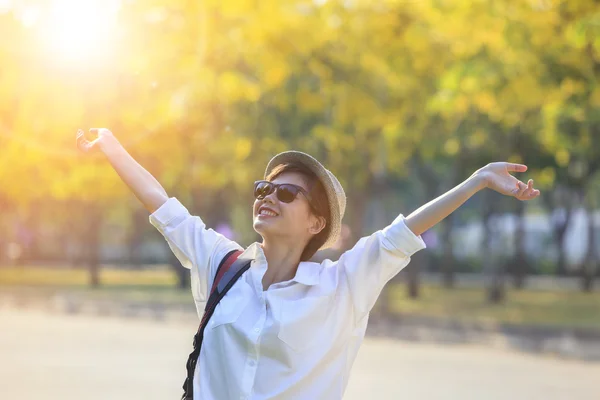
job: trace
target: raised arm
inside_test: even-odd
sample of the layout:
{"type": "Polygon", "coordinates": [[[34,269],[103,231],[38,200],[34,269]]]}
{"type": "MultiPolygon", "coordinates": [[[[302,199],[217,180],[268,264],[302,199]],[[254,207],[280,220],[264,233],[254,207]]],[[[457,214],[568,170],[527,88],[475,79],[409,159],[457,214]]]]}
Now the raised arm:
{"type": "Polygon", "coordinates": [[[191,270],[192,284],[192,293],[201,318],[203,310],[203,303],[207,300],[210,286],[219,264],[226,254],[233,250],[242,250],[240,245],[207,227],[200,217],[191,215],[187,209],[174,197],[169,198],[165,190],[153,176],[132,158],[109,130],[104,128],[90,130],[97,133],[98,137],[92,141],[85,140],[83,131],[78,131],[77,138],[77,146],[84,152],[103,152],[118,174],[150,213],[149,220],[165,238],[169,246],[183,266],[191,270]]]}
{"type": "Polygon", "coordinates": [[[337,271],[344,276],[353,305],[355,322],[359,322],[369,313],[386,283],[409,263],[412,255],[426,246],[420,235],[453,212],[469,198],[482,189],[489,188],[521,200],[529,200],[535,198],[540,194],[539,190],[533,189],[533,181],[529,180],[527,185],[512,176],[509,172],[524,172],[528,168],[524,165],[499,162],[490,164],[478,170],[464,182],[448,192],[416,210],[406,218],[401,214],[387,227],[359,240],[353,248],[345,252],[339,259],[337,271]]]}
{"type": "Polygon", "coordinates": [[[514,197],[520,200],[530,200],[539,196],[540,191],[533,188],[533,180],[529,180],[527,185],[510,174],[510,172],[524,172],[528,169],[526,165],[500,162],[489,164],[473,173],[469,178],[454,188],[411,213],[406,219],[406,224],[416,235],[420,235],[441,221],[453,212],[477,192],[485,188],[489,188],[502,194],[514,197]]]}
{"type": "Polygon", "coordinates": [[[85,139],[83,130],[79,130],[76,137],[78,148],[85,153],[102,151],[117,173],[143,205],[151,214],[167,201],[169,197],[167,193],[160,183],[130,155],[109,130],[104,128],[93,128],[89,132],[96,133],[98,137],[91,142],[85,139]]]}

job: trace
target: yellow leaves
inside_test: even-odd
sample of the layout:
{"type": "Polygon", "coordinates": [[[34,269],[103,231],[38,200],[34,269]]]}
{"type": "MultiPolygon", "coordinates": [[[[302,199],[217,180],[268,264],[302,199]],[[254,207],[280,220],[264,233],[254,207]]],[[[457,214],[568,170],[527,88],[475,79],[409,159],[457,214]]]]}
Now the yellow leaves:
{"type": "Polygon", "coordinates": [[[565,99],[575,94],[583,93],[586,89],[586,85],[582,82],[569,78],[565,78],[562,82],[560,87],[565,99]]]}
{"type": "Polygon", "coordinates": [[[540,170],[532,172],[532,177],[536,182],[537,187],[547,188],[553,186],[556,179],[556,170],[552,167],[547,167],[540,170]]]}
{"type": "MultiPolygon", "coordinates": [[[[573,152],[592,147],[592,140],[580,129],[594,108],[600,108],[600,88],[592,88],[592,56],[586,50],[589,45],[600,50],[598,6],[588,1],[537,0],[510,2],[431,0],[412,2],[397,0],[340,2],[335,0],[290,2],[238,0],[233,1],[178,2],[170,7],[156,0],[138,2],[123,16],[139,46],[132,46],[112,71],[85,81],[94,74],[59,78],[43,65],[28,64],[29,75],[21,71],[25,66],[5,55],[6,74],[0,76],[0,99],[11,130],[32,139],[45,138],[55,149],[68,142],[60,135],[79,123],[119,126],[118,136],[155,169],[162,183],[187,189],[201,184],[213,187],[233,182],[241,188],[269,157],[294,145],[316,152],[325,149],[347,180],[359,165],[372,165],[380,153],[387,153],[386,168],[399,168],[416,148],[433,157],[441,153],[460,158],[462,148],[486,151],[491,133],[502,135],[509,126],[517,126],[562,166],[569,164],[573,152]],[[161,132],[141,142],[137,139],[151,130],[161,132]],[[127,18],[146,20],[151,13],[152,24],[131,21],[127,18]],[[576,126],[563,128],[564,119],[576,126]]],[[[120,196],[124,187],[113,172],[89,160],[71,177],[68,170],[80,162],[64,159],[50,162],[38,188],[62,199],[93,186],[84,196],[120,196]]],[[[30,149],[20,156],[16,145],[0,149],[0,179],[5,183],[13,170],[23,177],[51,157],[30,149]]],[[[16,196],[29,181],[26,177],[7,189],[16,196]]],[[[551,184],[555,172],[549,168],[540,174],[551,184]]]]}
{"type": "Polygon", "coordinates": [[[310,59],[308,63],[308,67],[311,72],[315,75],[319,77],[323,80],[327,82],[331,80],[333,74],[331,69],[314,59],[310,59]]]}
{"type": "Polygon", "coordinates": [[[483,130],[479,129],[468,136],[467,141],[467,146],[472,149],[474,149],[482,147],[486,141],[488,136],[487,135],[483,130]]]}
{"type": "Polygon", "coordinates": [[[354,138],[347,135],[331,126],[319,125],[312,129],[312,136],[320,141],[324,144],[328,151],[335,152],[341,152],[343,155],[352,150],[355,150],[355,142],[354,138]]]}
{"type": "Polygon", "coordinates": [[[464,115],[467,111],[469,107],[470,103],[468,97],[464,95],[461,95],[456,97],[455,102],[455,107],[454,107],[456,111],[459,115],[464,115]]]}
{"type": "Polygon", "coordinates": [[[273,58],[265,65],[264,82],[268,88],[272,88],[280,86],[282,84],[289,74],[287,65],[281,60],[273,58]]]}
{"type": "Polygon", "coordinates": [[[570,116],[575,120],[579,122],[581,122],[585,121],[586,117],[585,112],[581,107],[573,107],[570,112],[570,116]]]}
{"type": "Polygon", "coordinates": [[[569,152],[565,149],[559,149],[555,154],[555,158],[557,163],[559,166],[564,167],[568,166],[570,160],[570,156],[569,152]]]}
{"type": "Polygon", "coordinates": [[[324,102],[321,94],[312,92],[307,88],[303,87],[299,89],[296,99],[297,103],[301,109],[307,112],[322,112],[324,107],[324,102]]]}
{"type": "Polygon", "coordinates": [[[520,155],[516,154],[512,154],[514,155],[509,156],[507,160],[507,162],[520,164],[524,162],[523,158],[520,155]]]}
{"type": "Polygon", "coordinates": [[[474,102],[477,108],[483,113],[488,114],[493,113],[496,107],[496,102],[494,98],[491,93],[487,92],[482,92],[484,93],[479,93],[475,95],[474,102]]]}
{"type": "Polygon", "coordinates": [[[453,156],[457,154],[459,152],[460,148],[460,143],[458,139],[456,138],[451,138],[446,141],[446,142],[444,146],[444,150],[448,155],[453,156]]]}
{"type": "Polygon", "coordinates": [[[478,87],[478,83],[476,78],[472,76],[466,76],[460,83],[460,90],[464,92],[465,93],[470,93],[474,92],[477,88],[478,87]]]}
{"type": "Polygon", "coordinates": [[[376,54],[369,52],[365,52],[360,57],[360,63],[363,68],[368,71],[376,75],[387,74],[387,66],[384,59],[378,54],[376,54]]]}
{"type": "Polygon", "coordinates": [[[218,86],[221,92],[227,100],[238,100],[242,98],[241,93],[239,89],[242,83],[241,77],[236,73],[230,71],[226,71],[221,74],[218,78],[218,86]]]}
{"type": "Polygon", "coordinates": [[[591,106],[596,108],[600,108],[600,85],[595,87],[590,97],[590,104],[591,106]]]}
{"type": "Polygon", "coordinates": [[[253,12],[256,5],[254,1],[250,0],[238,0],[234,1],[214,2],[219,8],[220,12],[222,12],[224,16],[231,17],[236,17],[253,12]]]}
{"type": "Polygon", "coordinates": [[[234,103],[245,100],[253,102],[259,99],[261,92],[259,86],[255,83],[248,80],[238,73],[230,71],[225,71],[218,76],[218,81],[217,85],[220,96],[219,96],[222,101],[228,103],[234,103]]]}
{"type": "Polygon", "coordinates": [[[383,126],[382,133],[387,143],[388,142],[389,143],[399,135],[400,125],[399,121],[395,121],[388,123],[383,126]]]}
{"type": "Polygon", "coordinates": [[[236,140],[234,152],[235,158],[236,160],[241,161],[245,160],[250,154],[252,150],[252,143],[250,139],[243,137],[241,137],[236,140]]]}
{"type": "MultiPolygon", "coordinates": [[[[525,73],[512,79],[501,91],[499,97],[499,103],[503,104],[506,110],[520,110],[516,113],[518,114],[530,109],[538,109],[544,105],[547,101],[547,87],[542,87],[536,76],[530,73],[525,73]]],[[[513,117],[510,119],[514,121],[513,117]]]]}

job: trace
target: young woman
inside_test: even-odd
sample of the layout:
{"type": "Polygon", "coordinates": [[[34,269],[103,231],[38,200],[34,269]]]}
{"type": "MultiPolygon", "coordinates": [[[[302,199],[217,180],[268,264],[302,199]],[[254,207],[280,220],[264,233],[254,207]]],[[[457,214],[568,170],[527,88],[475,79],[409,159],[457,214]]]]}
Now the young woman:
{"type": "Polygon", "coordinates": [[[191,215],[176,198],[170,198],[160,184],[128,154],[108,129],[92,129],[99,136],[91,142],[85,139],[81,130],[77,134],[77,145],[83,152],[102,150],[116,171],[150,213],[150,221],[162,234],[182,264],[191,270],[193,295],[201,317],[200,304],[206,301],[218,266],[224,256],[233,250],[243,250],[242,256],[253,260],[249,269],[244,273],[218,305],[205,330],[200,354],[193,377],[193,399],[254,399],[341,399],[347,384],[351,368],[365,334],[369,314],[384,285],[409,263],[411,255],[426,247],[420,235],[450,214],[478,191],[488,188],[520,200],[531,200],[539,195],[531,179],[526,185],[509,173],[526,171],[526,165],[498,162],[489,164],[475,172],[463,183],[405,217],[401,214],[387,227],[361,239],[337,261],[324,260],[321,264],[308,261],[316,251],[332,245],[339,235],[346,204],[344,191],[337,178],[314,158],[304,153],[292,151],[278,154],[268,163],[263,180],[254,183],[253,226],[262,238],[262,243],[254,243],[244,250],[240,245],[207,228],[199,217],[191,215]]]}

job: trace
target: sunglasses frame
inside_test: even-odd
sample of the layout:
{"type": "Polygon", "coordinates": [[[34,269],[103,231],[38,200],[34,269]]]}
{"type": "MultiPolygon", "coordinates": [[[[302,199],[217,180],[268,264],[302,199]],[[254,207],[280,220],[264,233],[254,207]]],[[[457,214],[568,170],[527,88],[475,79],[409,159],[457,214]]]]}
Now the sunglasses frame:
{"type": "Polygon", "coordinates": [[[271,186],[273,188],[269,192],[265,197],[260,198],[254,194],[255,199],[259,200],[263,200],[267,196],[275,192],[278,200],[284,203],[289,204],[293,202],[297,197],[298,193],[302,193],[308,201],[311,208],[314,208],[312,202],[312,198],[309,192],[301,186],[289,183],[278,184],[265,180],[259,180],[254,182],[254,189],[253,194],[255,193],[258,185],[262,183],[265,183],[271,186]],[[295,188],[297,192],[291,202],[286,202],[280,199],[278,189],[283,186],[287,186],[295,188]]]}

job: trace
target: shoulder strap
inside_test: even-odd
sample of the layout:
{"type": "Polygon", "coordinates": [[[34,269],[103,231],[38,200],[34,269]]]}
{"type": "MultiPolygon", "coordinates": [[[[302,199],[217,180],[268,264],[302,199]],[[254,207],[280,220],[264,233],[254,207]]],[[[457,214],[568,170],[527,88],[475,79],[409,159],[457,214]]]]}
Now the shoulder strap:
{"type": "Polygon", "coordinates": [[[229,271],[232,265],[238,258],[243,252],[242,250],[232,250],[224,257],[219,266],[216,272],[215,277],[211,289],[211,294],[212,294],[223,278],[225,274],[229,271]]]}
{"type": "MultiPolygon", "coordinates": [[[[202,330],[210,317],[212,316],[214,309],[218,303],[226,293],[225,286],[229,289],[241,275],[235,276],[241,269],[246,264],[247,260],[238,260],[238,257],[244,252],[240,250],[233,250],[226,255],[221,262],[218,268],[212,285],[211,290],[200,325],[199,330],[202,330]],[[234,271],[233,275],[229,272],[234,271]]],[[[242,273],[247,269],[246,267],[242,273]]]]}
{"type": "Polygon", "coordinates": [[[233,250],[226,255],[221,262],[216,272],[209,297],[198,330],[194,336],[193,347],[193,351],[189,356],[186,364],[187,376],[184,382],[183,387],[184,393],[181,400],[193,400],[193,379],[195,367],[199,356],[205,328],[217,305],[227,292],[239,278],[250,266],[252,260],[247,258],[241,259],[237,258],[242,254],[242,250],[233,250]]]}

